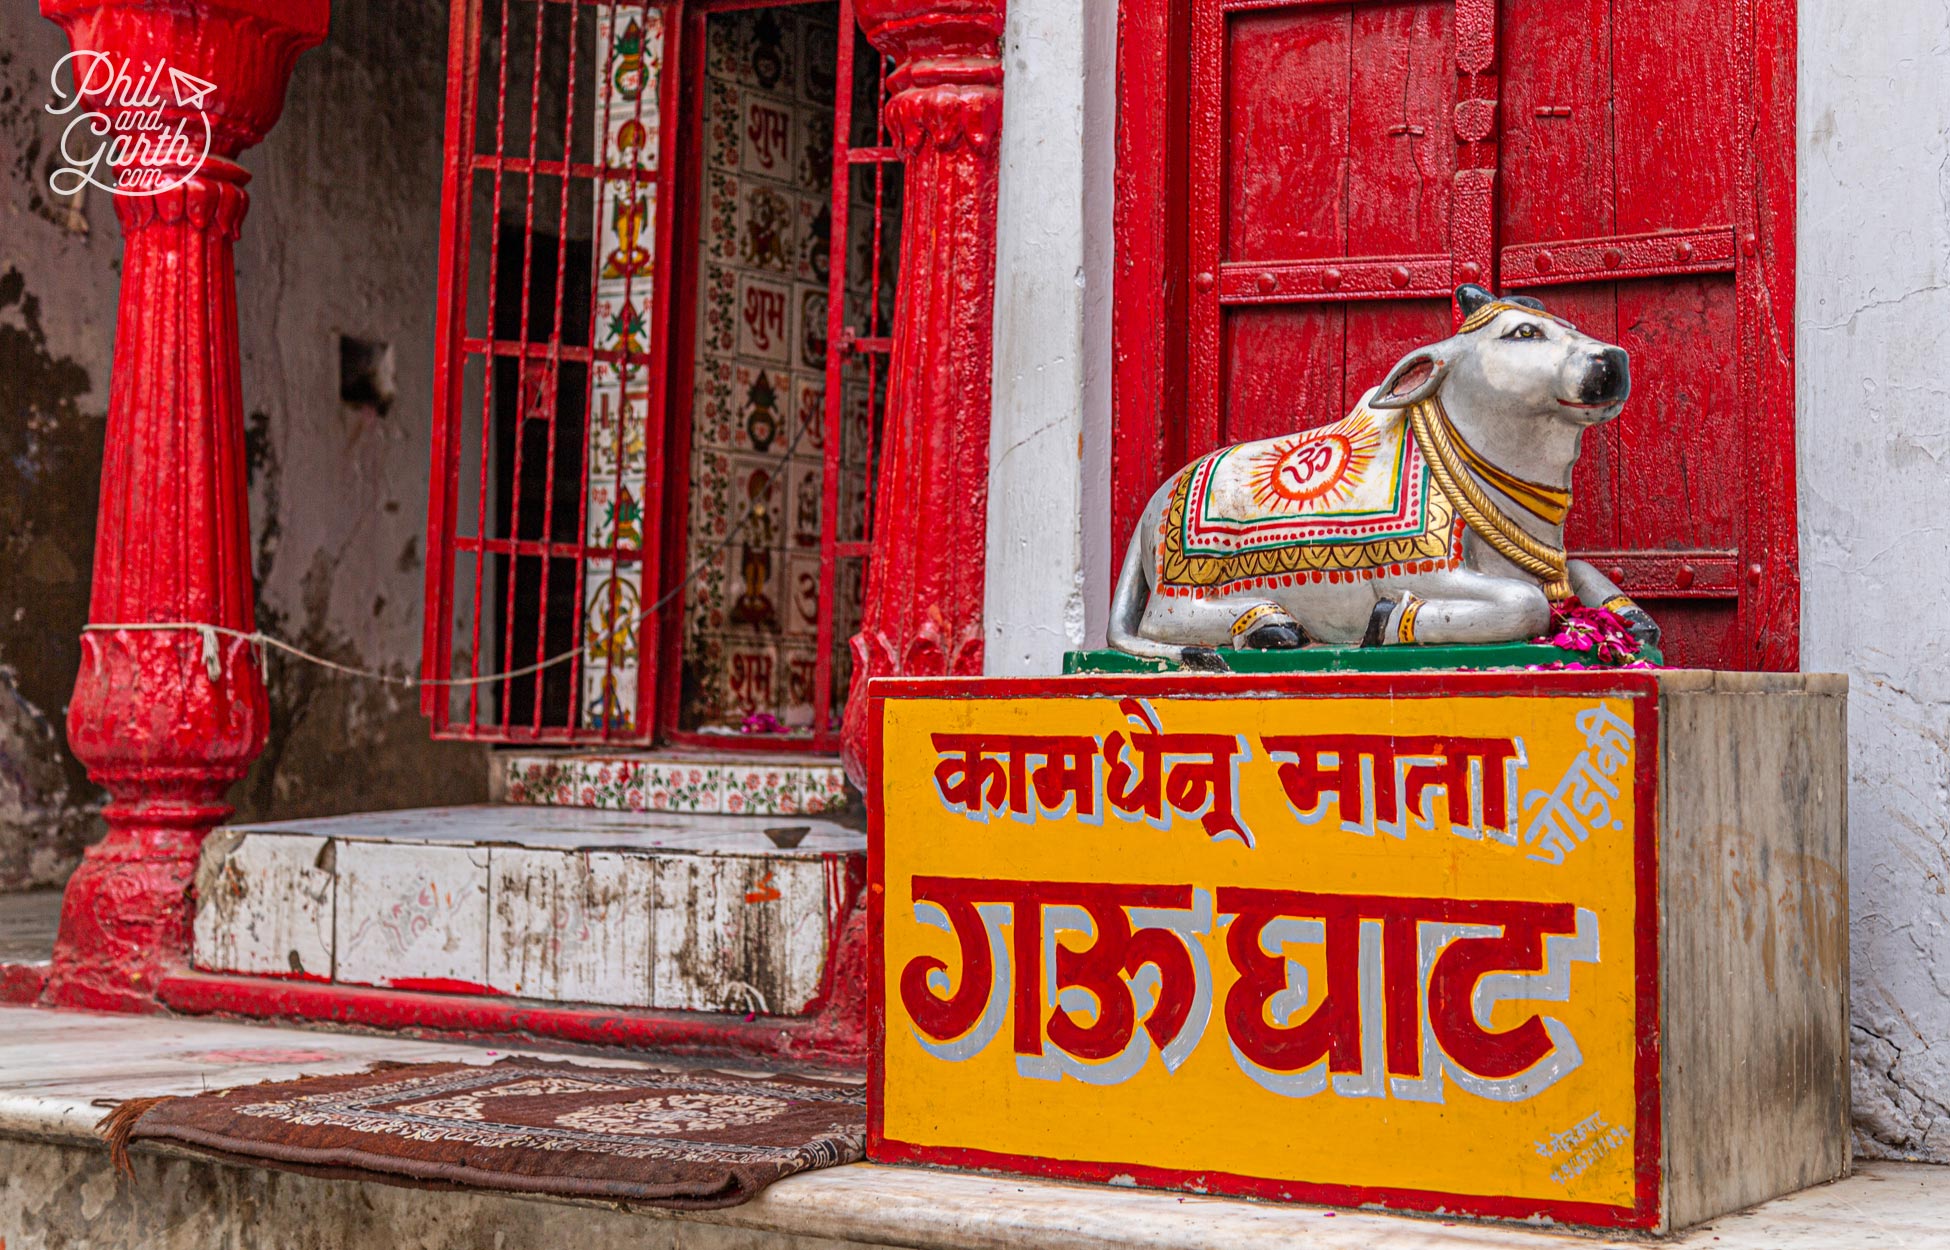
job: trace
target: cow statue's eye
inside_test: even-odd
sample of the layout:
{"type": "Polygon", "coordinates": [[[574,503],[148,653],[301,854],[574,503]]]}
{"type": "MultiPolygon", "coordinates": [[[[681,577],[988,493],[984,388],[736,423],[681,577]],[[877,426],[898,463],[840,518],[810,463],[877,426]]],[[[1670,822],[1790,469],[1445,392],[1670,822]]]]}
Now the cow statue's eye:
{"type": "Polygon", "coordinates": [[[1524,339],[1539,339],[1545,337],[1540,327],[1534,323],[1522,323],[1506,333],[1505,338],[1524,339]]]}

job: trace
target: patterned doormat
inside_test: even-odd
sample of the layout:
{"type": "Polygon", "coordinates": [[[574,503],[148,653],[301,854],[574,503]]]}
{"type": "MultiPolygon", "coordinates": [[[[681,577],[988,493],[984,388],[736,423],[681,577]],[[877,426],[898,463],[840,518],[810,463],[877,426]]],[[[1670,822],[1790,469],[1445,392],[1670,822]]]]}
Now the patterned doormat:
{"type": "Polygon", "coordinates": [[[132,1100],[120,1106],[99,1125],[118,1167],[129,1171],[128,1145],[139,1140],[169,1142],[232,1161],[322,1176],[438,1188],[463,1188],[607,1199],[686,1209],[737,1206],[780,1177],[863,1158],[865,1088],[803,1078],[743,1076],[716,1072],[600,1068],[512,1057],[488,1066],[445,1064],[384,1065],[365,1073],[262,1084],[186,1097],[132,1100]]]}

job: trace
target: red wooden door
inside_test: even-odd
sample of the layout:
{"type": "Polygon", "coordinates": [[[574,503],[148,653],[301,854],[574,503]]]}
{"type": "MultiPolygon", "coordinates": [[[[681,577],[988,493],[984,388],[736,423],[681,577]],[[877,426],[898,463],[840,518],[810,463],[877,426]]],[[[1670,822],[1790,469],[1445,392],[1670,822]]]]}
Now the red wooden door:
{"type": "Polygon", "coordinates": [[[1793,25],[1784,0],[1124,0],[1121,58],[1117,421],[1114,509],[1120,543],[1161,475],[1206,448],[1337,420],[1407,349],[1450,332],[1452,288],[1469,280],[1526,292],[1633,354],[1635,394],[1623,417],[1589,440],[1579,474],[1569,543],[1651,607],[1665,625],[1673,662],[1733,668],[1791,668],[1797,663],[1792,401],[1793,25]],[[1160,61],[1182,77],[1184,96],[1146,79],[1160,61]],[[1189,225],[1181,244],[1163,224],[1181,194],[1189,225]],[[1139,402],[1139,393],[1183,397],[1179,407],[1139,402]]]}

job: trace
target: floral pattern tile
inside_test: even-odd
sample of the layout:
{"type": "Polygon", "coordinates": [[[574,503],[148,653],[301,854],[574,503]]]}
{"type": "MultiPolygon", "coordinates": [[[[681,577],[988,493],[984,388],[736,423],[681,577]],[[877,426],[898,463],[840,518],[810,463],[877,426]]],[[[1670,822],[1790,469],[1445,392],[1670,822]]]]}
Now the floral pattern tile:
{"type": "Polygon", "coordinates": [[[621,811],[769,815],[822,814],[846,807],[847,797],[843,771],[835,761],[711,761],[676,756],[512,755],[497,758],[504,772],[506,800],[511,803],[621,811]]]}

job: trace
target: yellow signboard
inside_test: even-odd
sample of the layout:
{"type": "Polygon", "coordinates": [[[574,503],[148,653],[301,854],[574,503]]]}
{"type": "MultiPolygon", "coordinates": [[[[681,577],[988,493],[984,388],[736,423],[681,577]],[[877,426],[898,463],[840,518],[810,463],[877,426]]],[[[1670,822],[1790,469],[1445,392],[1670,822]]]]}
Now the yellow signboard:
{"type": "Polygon", "coordinates": [[[1120,678],[876,683],[880,744],[870,861],[875,1041],[869,1156],[1224,1192],[1617,1225],[1649,1225],[1657,1209],[1658,1143],[1652,780],[1657,689],[1643,674],[1120,678]]]}

